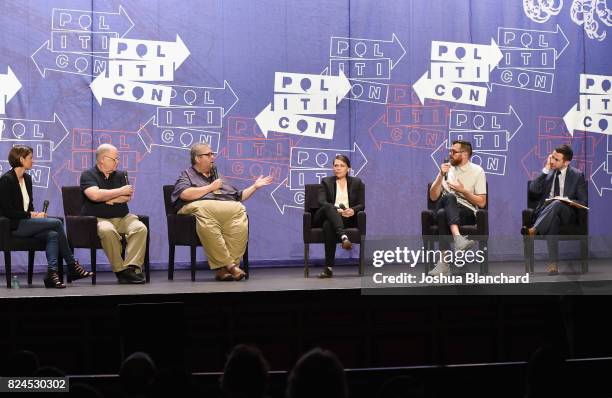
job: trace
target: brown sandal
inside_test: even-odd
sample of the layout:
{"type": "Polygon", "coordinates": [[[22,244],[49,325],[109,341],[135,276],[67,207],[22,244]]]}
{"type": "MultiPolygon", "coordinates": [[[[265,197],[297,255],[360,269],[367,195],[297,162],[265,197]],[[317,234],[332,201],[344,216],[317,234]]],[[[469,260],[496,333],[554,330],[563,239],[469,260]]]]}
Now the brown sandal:
{"type": "Polygon", "coordinates": [[[235,281],[239,281],[245,278],[247,274],[236,265],[234,265],[227,270],[232,273],[233,278],[235,281]]]}

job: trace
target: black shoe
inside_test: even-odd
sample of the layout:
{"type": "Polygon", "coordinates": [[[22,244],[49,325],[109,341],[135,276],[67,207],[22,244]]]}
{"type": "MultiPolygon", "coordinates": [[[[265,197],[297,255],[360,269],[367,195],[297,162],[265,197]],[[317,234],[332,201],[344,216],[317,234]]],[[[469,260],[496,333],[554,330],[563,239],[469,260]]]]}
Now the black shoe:
{"type": "Polygon", "coordinates": [[[323,279],[328,278],[332,278],[333,276],[332,268],[326,266],[323,271],[318,276],[318,278],[323,279]]]}
{"type": "Polygon", "coordinates": [[[128,267],[133,270],[134,275],[139,278],[146,282],[145,276],[140,267],[136,265],[129,265],[128,267]]]}
{"type": "Polygon", "coordinates": [[[48,272],[46,277],[44,280],[44,284],[46,288],[53,288],[62,289],[67,287],[63,284],[63,283],[59,277],[58,273],[54,271],[49,271],[51,272],[48,272]]]}
{"type": "Polygon", "coordinates": [[[74,281],[80,279],[89,277],[93,276],[94,273],[90,271],[86,271],[80,264],[78,260],[75,259],[75,263],[71,264],[69,264],[69,281],[74,281]]]}
{"type": "Polygon", "coordinates": [[[116,274],[119,284],[141,284],[145,283],[145,279],[136,275],[132,268],[128,268],[124,270],[116,273],[116,274]]]}

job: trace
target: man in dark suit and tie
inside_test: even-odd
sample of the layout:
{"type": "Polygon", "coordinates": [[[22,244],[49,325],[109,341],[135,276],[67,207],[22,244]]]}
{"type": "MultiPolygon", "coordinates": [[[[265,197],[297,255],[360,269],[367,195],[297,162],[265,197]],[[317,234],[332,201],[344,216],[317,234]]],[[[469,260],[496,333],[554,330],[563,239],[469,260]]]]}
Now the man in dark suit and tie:
{"type": "Polygon", "coordinates": [[[588,191],[585,176],[580,170],[569,166],[573,156],[572,148],[565,144],[556,148],[553,153],[549,156],[540,176],[529,183],[529,193],[539,197],[538,204],[533,214],[533,226],[529,228],[523,227],[520,233],[532,236],[537,234],[550,236],[547,240],[549,253],[549,262],[547,270],[549,275],[556,275],[558,271],[557,263],[558,259],[558,253],[557,236],[562,225],[569,225],[577,222],[577,207],[559,200],[545,201],[555,197],[565,197],[576,203],[584,206],[588,206],[588,191]]]}

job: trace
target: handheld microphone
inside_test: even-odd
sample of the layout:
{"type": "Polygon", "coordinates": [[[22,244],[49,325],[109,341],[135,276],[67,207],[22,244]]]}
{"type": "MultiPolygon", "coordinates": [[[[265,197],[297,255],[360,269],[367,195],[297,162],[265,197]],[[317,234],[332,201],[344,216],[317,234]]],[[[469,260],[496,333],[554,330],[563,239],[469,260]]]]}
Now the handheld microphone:
{"type": "MultiPolygon", "coordinates": [[[[443,176],[445,181],[449,180],[448,179],[448,172],[445,172],[443,176]]],[[[443,161],[443,163],[448,163],[449,161],[448,157],[447,159],[446,157],[443,161]]]]}
{"type": "Polygon", "coordinates": [[[44,200],[42,210],[43,213],[47,213],[48,208],[49,206],[49,202],[48,200],[44,200]]]}
{"type": "MultiPolygon", "coordinates": [[[[219,179],[219,177],[217,169],[215,165],[213,164],[211,167],[211,174],[213,178],[213,180],[215,180],[219,179]]],[[[218,189],[214,191],[213,190],[213,194],[222,194],[222,191],[218,189]]]]}
{"type": "Polygon", "coordinates": [[[128,172],[126,171],[125,170],[124,175],[125,185],[130,185],[129,183],[128,172]]]}
{"type": "Polygon", "coordinates": [[[346,208],[344,204],[342,203],[340,203],[338,207],[343,210],[346,210],[346,208]]]}

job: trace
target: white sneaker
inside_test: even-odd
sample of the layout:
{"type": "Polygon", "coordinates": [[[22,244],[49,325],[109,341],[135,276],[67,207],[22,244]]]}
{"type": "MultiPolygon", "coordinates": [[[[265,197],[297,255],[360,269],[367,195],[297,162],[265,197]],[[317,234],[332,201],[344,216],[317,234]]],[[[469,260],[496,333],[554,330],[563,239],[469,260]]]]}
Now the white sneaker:
{"type": "Polygon", "coordinates": [[[475,241],[468,239],[464,236],[459,235],[454,238],[455,246],[455,250],[458,251],[464,251],[469,249],[474,246],[475,242],[475,241]]]}
{"type": "Polygon", "coordinates": [[[429,276],[435,276],[440,274],[443,275],[450,275],[451,271],[449,265],[443,262],[444,261],[439,261],[434,268],[430,271],[428,273],[429,276]]]}

